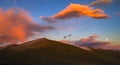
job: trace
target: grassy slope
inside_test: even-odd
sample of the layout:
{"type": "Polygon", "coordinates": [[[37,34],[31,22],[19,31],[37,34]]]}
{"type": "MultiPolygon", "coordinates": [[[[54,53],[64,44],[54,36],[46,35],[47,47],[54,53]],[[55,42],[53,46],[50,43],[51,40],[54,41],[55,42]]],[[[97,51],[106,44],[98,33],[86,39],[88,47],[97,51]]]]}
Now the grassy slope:
{"type": "Polygon", "coordinates": [[[116,51],[100,50],[87,51],[70,45],[61,43],[59,42],[49,40],[45,39],[40,39],[36,40],[33,41],[25,43],[27,44],[18,45],[20,46],[14,45],[13,45],[1,51],[0,52],[0,65],[4,64],[9,65],[16,65],[14,64],[18,65],[22,64],[23,65],[118,65],[120,64],[119,60],[120,62],[120,53],[116,51]]]}

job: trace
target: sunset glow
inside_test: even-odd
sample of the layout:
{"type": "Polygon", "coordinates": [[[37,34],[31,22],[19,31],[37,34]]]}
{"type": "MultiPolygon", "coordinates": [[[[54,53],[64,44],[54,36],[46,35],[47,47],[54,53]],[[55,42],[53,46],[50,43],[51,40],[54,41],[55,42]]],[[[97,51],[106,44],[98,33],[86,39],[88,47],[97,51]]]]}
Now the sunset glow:
{"type": "Polygon", "coordinates": [[[1,0],[0,5],[0,41],[2,44],[8,42],[12,43],[11,42],[11,41],[15,43],[20,42],[26,41],[27,39],[33,37],[31,36],[45,37],[54,40],[58,40],[58,41],[62,40],[64,36],[71,34],[70,38],[67,37],[66,40],[72,40],[72,41],[76,40],[80,40],[80,39],[86,42],[86,38],[85,40],[84,38],[93,34],[96,34],[100,36],[100,40],[103,40],[109,42],[113,42],[110,44],[119,44],[120,40],[119,42],[120,35],[119,37],[119,23],[119,15],[117,15],[115,14],[120,12],[120,8],[117,6],[119,1],[115,0],[116,1],[108,0],[98,0],[94,1],[90,0],[85,2],[81,0],[81,1],[76,0],[66,1],[61,1],[53,0],[53,2],[50,2],[46,0],[31,0],[28,2],[25,0],[1,0]],[[40,35],[36,35],[35,33],[39,34],[40,35]],[[110,32],[109,34],[106,32],[110,32]]]}

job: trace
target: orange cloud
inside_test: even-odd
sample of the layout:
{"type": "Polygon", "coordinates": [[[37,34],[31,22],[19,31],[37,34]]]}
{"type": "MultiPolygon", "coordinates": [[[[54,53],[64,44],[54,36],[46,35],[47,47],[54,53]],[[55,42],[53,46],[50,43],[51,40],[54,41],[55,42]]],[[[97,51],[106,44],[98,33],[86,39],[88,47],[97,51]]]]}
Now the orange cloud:
{"type": "Polygon", "coordinates": [[[52,22],[53,21],[56,19],[65,19],[78,18],[84,16],[86,16],[98,19],[104,18],[108,18],[108,15],[104,13],[104,11],[100,9],[95,9],[86,5],[76,4],[70,4],[70,5],[65,8],[65,9],[54,15],[50,17],[46,17],[42,16],[39,18],[43,18],[41,19],[52,22]]]}
{"type": "Polygon", "coordinates": [[[29,13],[21,9],[16,8],[12,8],[7,10],[3,10],[1,7],[0,12],[0,44],[5,43],[13,43],[24,41],[29,37],[35,34],[33,33],[36,32],[41,32],[47,29],[52,29],[52,27],[47,26],[43,26],[34,22],[33,18],[29,15],[29,13]]]}

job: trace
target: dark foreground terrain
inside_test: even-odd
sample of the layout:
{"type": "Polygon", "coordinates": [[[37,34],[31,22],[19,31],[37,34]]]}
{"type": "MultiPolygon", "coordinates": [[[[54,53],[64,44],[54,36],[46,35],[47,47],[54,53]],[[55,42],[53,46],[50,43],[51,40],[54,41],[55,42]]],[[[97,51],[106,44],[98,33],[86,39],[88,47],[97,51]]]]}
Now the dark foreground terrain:
{"type": "Polygon", "coordinates": [[[118,51],[105,50],[99,49],[92,49],[92,51],[89,51],[78,48],[70,45],[61,43],[56,41],[49,40],[44,38],[40,39],[39,39],[32,41],[26,43],[21,45],[12,45],[0,50],[0,65],[120,65],[120,52],[118,51]]]}

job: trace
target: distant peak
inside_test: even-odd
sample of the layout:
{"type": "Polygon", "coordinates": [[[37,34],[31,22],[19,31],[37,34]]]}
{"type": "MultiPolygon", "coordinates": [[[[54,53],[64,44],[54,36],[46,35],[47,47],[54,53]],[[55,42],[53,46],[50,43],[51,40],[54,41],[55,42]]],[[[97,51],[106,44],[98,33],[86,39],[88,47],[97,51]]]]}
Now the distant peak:
{"type": "Polygon", "coordinates": [[[41,41],[45,41],[50,39],[44,38],[38,38],[40,39],[36,39],[36,41],[38,40],[41,41]]]}

